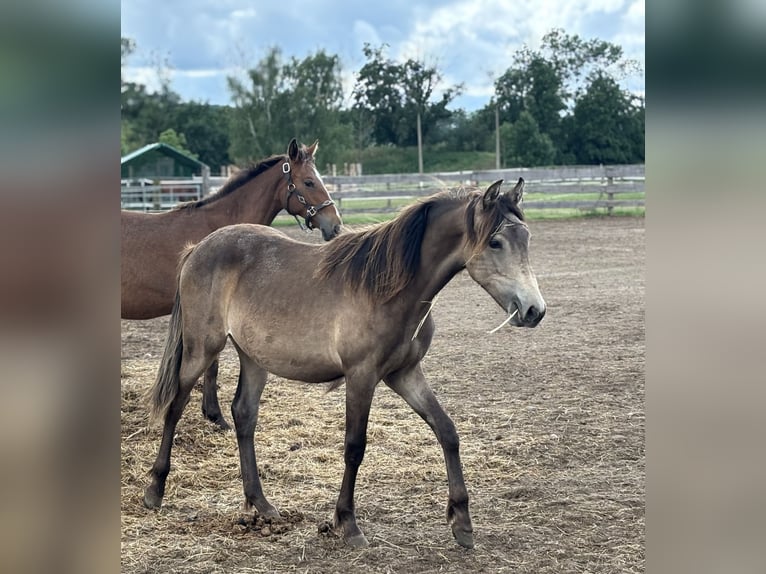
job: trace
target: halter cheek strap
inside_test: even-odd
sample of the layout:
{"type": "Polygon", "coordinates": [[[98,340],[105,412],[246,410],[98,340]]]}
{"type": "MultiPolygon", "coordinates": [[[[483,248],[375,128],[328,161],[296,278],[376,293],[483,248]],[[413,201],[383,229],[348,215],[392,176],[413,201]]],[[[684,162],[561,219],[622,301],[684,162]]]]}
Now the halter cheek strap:
{"type": "Polygon", "coordinates": [[[285,209],[289,214],[289,204],[291,196],[295,194],[297,199],[306,209],[306,214],[304,215],[305,225],[298,218],[297,214],[292,214],[298,224],[304,231],[309,232],[312,227],[311,220],[320,210],[335,204],[333,200],[329,198],[320,204],[313,205],[309,204],[305,198],[297,189],[295,185],[292,181],[291,172],[291,166],[286,160],[282,165],[282,171],[287,183],[288,192],[285,204],[285,209]]]}

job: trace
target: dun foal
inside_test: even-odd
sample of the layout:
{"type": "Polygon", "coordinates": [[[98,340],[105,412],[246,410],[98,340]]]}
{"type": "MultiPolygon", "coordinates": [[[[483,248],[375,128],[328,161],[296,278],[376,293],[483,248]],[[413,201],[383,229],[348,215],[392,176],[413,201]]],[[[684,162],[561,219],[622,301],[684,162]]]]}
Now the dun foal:
{"type": "Polygon", "coordinates": [[[345,468],[333,522],[352,547],[368,544],[355,519],[354,492],[357,473],[365,452],[368,417],[374,390],[381,380],[398,394],[430,425],[443,449],[448,479],[447,517],[459,545],[473,547],[473,532],[459,454],[459,441],[455,426],[438,402],[425,379],[420,364],[431,342],[435,326],[428,312],[430,302],[455,274],[464,269],[510,314],[512,325],[534,327],[543,319],[546,308],[528,259],[529,232],[520,207],[524,183],[521,179],[509,193],[500,194],[501,179],[484,192],[440,193],[405,209],[396,219],[367,231],[347,233],[324,245],[309,245],[289,239],[277,230],[257,225],[235,225],[215,232],[184,254],[166,347],[158,377],[150,395],[153,416],[164,418],[163,437],[143,501],[148,508],[160,507],[164,493],[174,432],[195,381],[231,338],[238,352],[242,369],[232,408],[236,429],[246,505],[267,517],[279,516],[275,507],[265,498],[257,470],[254,439],[260,397],[269,372],[289,379],[346,386],[345,468]]]}

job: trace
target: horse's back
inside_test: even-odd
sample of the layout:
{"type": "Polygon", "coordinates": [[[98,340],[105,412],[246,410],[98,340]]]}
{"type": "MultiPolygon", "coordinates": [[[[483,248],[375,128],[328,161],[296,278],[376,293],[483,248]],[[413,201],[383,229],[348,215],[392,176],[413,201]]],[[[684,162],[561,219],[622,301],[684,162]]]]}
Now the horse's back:
{"type": "Polygon", "coordinates": [[[296,253],[304,249],[313,249],[313,245],[299,242],[290,238],[282,232],[269,226],[257,224],[237,224],[218,229],[206,237],[194,247],[183,267],[183,281],[190,280],[208,282],[211,275],[218,276],[219,281],[223,275],[234,275],[240,278],[243,274],[256,273],[261,276],[268,277],[291,262],[296,253]]]}

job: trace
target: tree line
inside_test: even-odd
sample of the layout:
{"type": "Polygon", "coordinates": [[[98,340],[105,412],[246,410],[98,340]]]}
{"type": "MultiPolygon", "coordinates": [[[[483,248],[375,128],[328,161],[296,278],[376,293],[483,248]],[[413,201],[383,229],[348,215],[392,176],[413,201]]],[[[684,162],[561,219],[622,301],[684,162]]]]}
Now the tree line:
{"type": "MultiPolygon", "coordinates": [[[[642,72],[637,63],[626,58],[620,46],[598,39],[586,40],[557,28],[544,35],[537,50],[524,46],[511,55],[509,68],[494,81],[494,93],[485,106],[474,111],[449,108],[465,85],[443,86],[440,68],[415,59],[398,62],[387,56],[387,46],[364,45],[365,63],[355,75],[355,85],[349,101],[344,97],[340,58],[321,49],[303,58],[285,58],[279,48],[274,47],[241,77],[227,77],[232,104],[223,106],[184,100],[172,89],[166,67],[158,66],[160,88],[152,93],[143,84],[121,80],[121,149],[124,154],[154,141],[163,141],[192,154],[216,172],[228,164],[244,165],[281,151],[292,137],[307,140],[320,139],[323,163],[365,162],[373,154],[394,157],[394,151],[421,145],[428,157],[441,155],[494,158],[498,142],[501,167],[583,164],[643,163],[644,159],[645,100],[621,88],[620,81],[642,72]]],[[[130,38],[122,38],[122,68],[137,48],[130,38]]],[[[396,171],[389,161],[388,171],[396,171]]]]}

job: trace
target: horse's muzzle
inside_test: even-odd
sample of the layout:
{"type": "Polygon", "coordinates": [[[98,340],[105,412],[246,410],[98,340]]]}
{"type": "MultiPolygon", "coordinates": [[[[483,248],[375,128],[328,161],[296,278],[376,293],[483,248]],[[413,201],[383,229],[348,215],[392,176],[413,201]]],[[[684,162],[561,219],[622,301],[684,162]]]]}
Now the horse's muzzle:
{"type": "Polygon", "coordinates": [[[339,235],[342,227],[338,224],[333,224],[335,225],[320,226],[320,228],[324,241],[329,241],[339,235]]]}
{"type": "Polygon", "coordinates": [[[511,320],[511,324],[517,327],[527,327],[532,328],[537,326],[542,320],[546,313],[546,308],[544,304],[540,307],[532,305],[526,308],[522,315],[522,306],[515,300],[511,309],[515,308],[517,311],[516,315],[511,320]]]}

